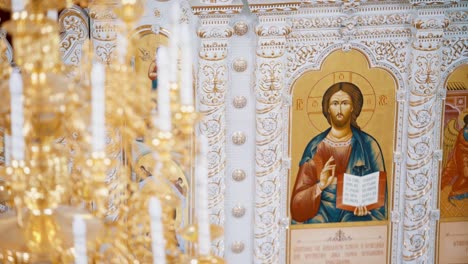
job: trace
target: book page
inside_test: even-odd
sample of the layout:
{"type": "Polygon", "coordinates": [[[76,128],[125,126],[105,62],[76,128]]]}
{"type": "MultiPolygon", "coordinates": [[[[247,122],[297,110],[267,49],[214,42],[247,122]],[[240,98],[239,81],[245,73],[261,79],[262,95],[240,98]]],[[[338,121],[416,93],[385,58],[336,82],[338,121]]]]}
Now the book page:
{"type": "Polygon", "coordinates": [[[343,204],[348,205],[355,206],[359,206],[361,201],[360,188],[360,177],[344,173],[343,186],[343,204]]]}
{"type": "Polygon", "coordinates": [[[365,206],[376,203],[378,202],[379,186],[379,178],[380,172],[376,172],[360,177],[361,179],[361,205],[365,206]]]}

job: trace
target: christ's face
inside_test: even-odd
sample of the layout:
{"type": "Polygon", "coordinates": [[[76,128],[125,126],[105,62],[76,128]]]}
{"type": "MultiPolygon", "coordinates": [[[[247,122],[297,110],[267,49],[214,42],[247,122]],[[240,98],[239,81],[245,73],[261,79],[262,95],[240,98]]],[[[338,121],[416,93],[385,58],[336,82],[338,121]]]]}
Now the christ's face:
{"type": "Polygon", "coordinates": [[[329,104],[328,112],[330,116],[332,125],[336,127],[342,127],[350,125],[351,116],[353,109],[352,101],[351,97],[347,93],[340,90],[331,96],[329,104]]]}

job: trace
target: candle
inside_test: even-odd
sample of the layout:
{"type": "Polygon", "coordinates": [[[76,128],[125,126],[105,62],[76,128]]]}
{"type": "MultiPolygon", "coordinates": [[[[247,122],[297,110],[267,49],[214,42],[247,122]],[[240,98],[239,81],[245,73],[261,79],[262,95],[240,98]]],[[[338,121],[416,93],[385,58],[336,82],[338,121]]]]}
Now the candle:
{"type": "Polygon", "coordinates": [[[179,4],[176,0],[171,6],[170,15],[170,19],[171,33],[169,41],[169,58],[170,62],[169,67],[169,80],[171,84],[177,83],[178,66],[179,46],[178,48],[179,42],[179,23],[180,15],[179,4]]]}
{"type": "Polygon", "coordinates": [[[158,107],[159,117],[158,121],[159,125],[159,129],[164,132],[170,132],[172,128],[171,120],[170,97],[170,92],[168,72],[169,61],[166,47],[160,47],[157,52],[157,56],[158,80],[158,107]]]}
{"type": "Polygon", "coordinates": [[[210,228],[208,206],[208,179],[207,158],[206,160],[208,145],[208,140],[204,135],[199,137],[200,150],[197,163],[196,183],[197,189],[197,195],[196,199],[197,203],[198,231],[199,255],[210,255],[210,228]]]}
{"type": "Polygon", "coordinates": [[[24,120],[23,99],[23,83],[21,75],[17,69],[13,69],[12,73],[11,73],[9,82],[10,88],[11,106],[10,110],[11,120],[11,128],[12,138],[11,147],[12,151],[11,155],[14,160],[24,160],[24,149],[25,145],[23,131],[24,120]]]}
{"type": "Polygon", "coordinates": [[[181,104],[187,106],[193,106],[193,89],[192,56],[191,37],[189,27],[187,24],[181,25],[181,33],[182,39],[181,37],[182,51],[182,68],[181,66],[182,76],[180,94],[181,100],[181,104]]]}
{"type": "Polygon", "coordinates": [[[160,200],[152,196],[149,201],[149,211],[150,217],[151,233],[152,243],[151,243],[153,255],[153,264],[166,264],[165,246],[165,242],[163,234],[164,234],[163,226],[161,221],[162,215],[162,210],[160,200]]]}
{"type": "Polygon", "coordinates": [[[92,146],[94,152],[103,152],[105,149],[105,90],[104,86],[105,80],[105,68],[103,64],[99,63],[94,63],[91,74],[92,90],[92,146]]]}
{"type": "Polygon", "coordinates": [[[75,264],[86,264],[88,263],[87,258],[86,235],[86,226],[85,222],[81,216],[77,215],[74,216],[74,217],[72,226],[74,238],[75,260],[75,264]]]}
{"type": "Polygon", "coordinates": [[[11,5],[12,9],[12,13],[19,12],[21,12],[24,8],[24,1],[22,0],[12,0],[11,5]]]}

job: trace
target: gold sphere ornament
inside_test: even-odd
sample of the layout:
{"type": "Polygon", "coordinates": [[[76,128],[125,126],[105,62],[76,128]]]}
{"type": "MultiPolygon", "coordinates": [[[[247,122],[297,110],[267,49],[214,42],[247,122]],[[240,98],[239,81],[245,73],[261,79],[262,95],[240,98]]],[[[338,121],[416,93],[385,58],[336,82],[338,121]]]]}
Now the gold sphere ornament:
{"type": "Polygon", "coordinates": [[[245,96],[236,96],[235,98],[234,96],[233,103],[234,107],[240,109],[245,107],[247,103],[247,100],[245,96]]]}
{"type": "Polygon", "coordinates": [[[245,143],[246,139],[245,133],[238,131],[239,132],[235,132],[232,136],[232,142],[236,145],[241,145],[245,143]]]}
{"type": "Polygon", "coordinates": [[[246,97],[242,96],[236,96],[235,98],[234,96],[233,103],[234,107],[240,109],[245,107],[247,103],[247,101],[246,97]]]}
{"type": "Polygon", "coordinates": [[[243,217],[245,214],[246,210],[244,206],[240,205],[236,205],[232,210],[232,215],[237,218],[243,217]]]}
{"type": "Polygon", "coordinates": [[[241,241],[236,241],[232,243],[231,247],[231,251],[234,253],[238,254],[242,252],[245,248],[245,244],[241,241]]]}
{"type": "Polygon", "coordinates": [[[247,23],[243,21],[238,21],[240,22],[235,23],[234,28],[234,32],[236,35],[241,36],[245,35],[248,31],[249,28],[247,23]]]}
{"type": "Polygon", "coordinates": [[[237,72],[244,72],[247,68],[247,61],[246,59],[241,57],[242,58],[237,58],[233,63],[233,69],[237,72]]]}
{"type": "Polygon", "coordinates": [[[244,180],[246,178],[246,174],[244,170],[240,169],[237,169],[232,172],[232,177],[234,180],[239,182],[244,180]]]}

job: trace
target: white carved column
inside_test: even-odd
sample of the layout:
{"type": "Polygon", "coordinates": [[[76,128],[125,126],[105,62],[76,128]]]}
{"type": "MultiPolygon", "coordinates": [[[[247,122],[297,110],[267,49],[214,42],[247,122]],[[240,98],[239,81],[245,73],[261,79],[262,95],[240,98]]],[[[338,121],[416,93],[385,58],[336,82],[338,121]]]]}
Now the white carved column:
{"type": "MultiPolygon", "coordinates": [[[[113,11],[119,2],[115,0],[90,5],[89,9],[90,27],[90,38],[94,52],[95,57],[99,58],[103,64],[108,65],[114,60],[117,55],[117,45],[118,27],[120,23],[116,15],[113,11]]],[[[123,167],[123,154],[120,147],[121,143],[120,133],[118,128],[114,128],[106,127],[106,149],[108,157],[119,161],[115,167],[107,170],[107,181],[109,185],[109,202],[106,214],[109,219],[114,219],[118,216],[120,204],[117,203],[121,200],[122,191],[119,187],[119,172],[123,167]]]]}
{"type": "Polygon", "coordinates": [[[417,16],[413,19],[414,37],[412,45],[409,72],[409,102],[406,159],[406,188],[404,194],[404,212],[402,224],[403,235],[401,243],[402,247],[400,258],[404,263],[434,263],[436,228],[436,222],[439,218],[437,196],[439,188],[438,184],[439,164],[442,154],[439,148],[440,136],[436,123],[440,114],[440,101],[437,95],[438,87],[442,85],[440,68],[442,59],[441,48],[441,43],[445,29],[448,23],[442,8],[417,8],[417,16]]]}
{"type": "MultiPolygon", "coordinates": [[[[209,141],[208,160],[208,193],[209,199],[210,221],[213,224],[224,226],[225,214],[224,210],[225,184],[226,149],[226,121],[225,116],[226,106],[226,92],[228,88],[228,64],[227,60],[228,44],[229,39],[232,35],[232,29],[229,25],[230,15],[207,15],[205,16],[200,16],[200,26],[198,30],[198,35],[200,39],[200,45],[198,69],[198,78],[197,93],[198,111],[204,114],[204,118],[200,126],[201,133],[207,136],[209,141]]],[[[220,256],[224,256],[224,237],[222,237],[212,242],[212,247],[213,253],[220,256]]]]}
{"type": "Polygon", "coordinates": [[[255,106],[254,79],[256,43],[255,27],[256,23],[256,15],[250,13],[248,8],[244,7],[240,14],[233,16],[231,23],[234,33],[230,40],[229,55],[230,71],[230,88],[227,93],[226,104],[227,137],[226,152],[227,159],[226,174],[226,192],[225,205],[226,211],[225,230],[225,243],[226,247],[225,258],[228,263],[253,263],[254,202],[255,194],[255,147],[256,124],[255,106]]]}
{"type": "Polygon", "coordinates": [[[286,38],[290,32],[291,28],[286,22],[286,13],[269,13],[268,16],[260,16],[256,31],[258,38],[257,48],[256,83],[255,89],[256,101],[256,160],[255,205],[254,254],[254,263],[279,263],[283,261],[280,257],[280,247],[285,246],[285,229],[280,226],[281,214],[285,205],[282,202],[281,184],[287,176],[287,169],[283,171],[283,157],[285,140],[282,136],[282,127],[286,117],[282,116],[283,107],[289,107],[290,101],[289,97],[283,97],[283,93],[286,88],[285,84],[286,58],[285,54],[286,46],[286,38]]]}

